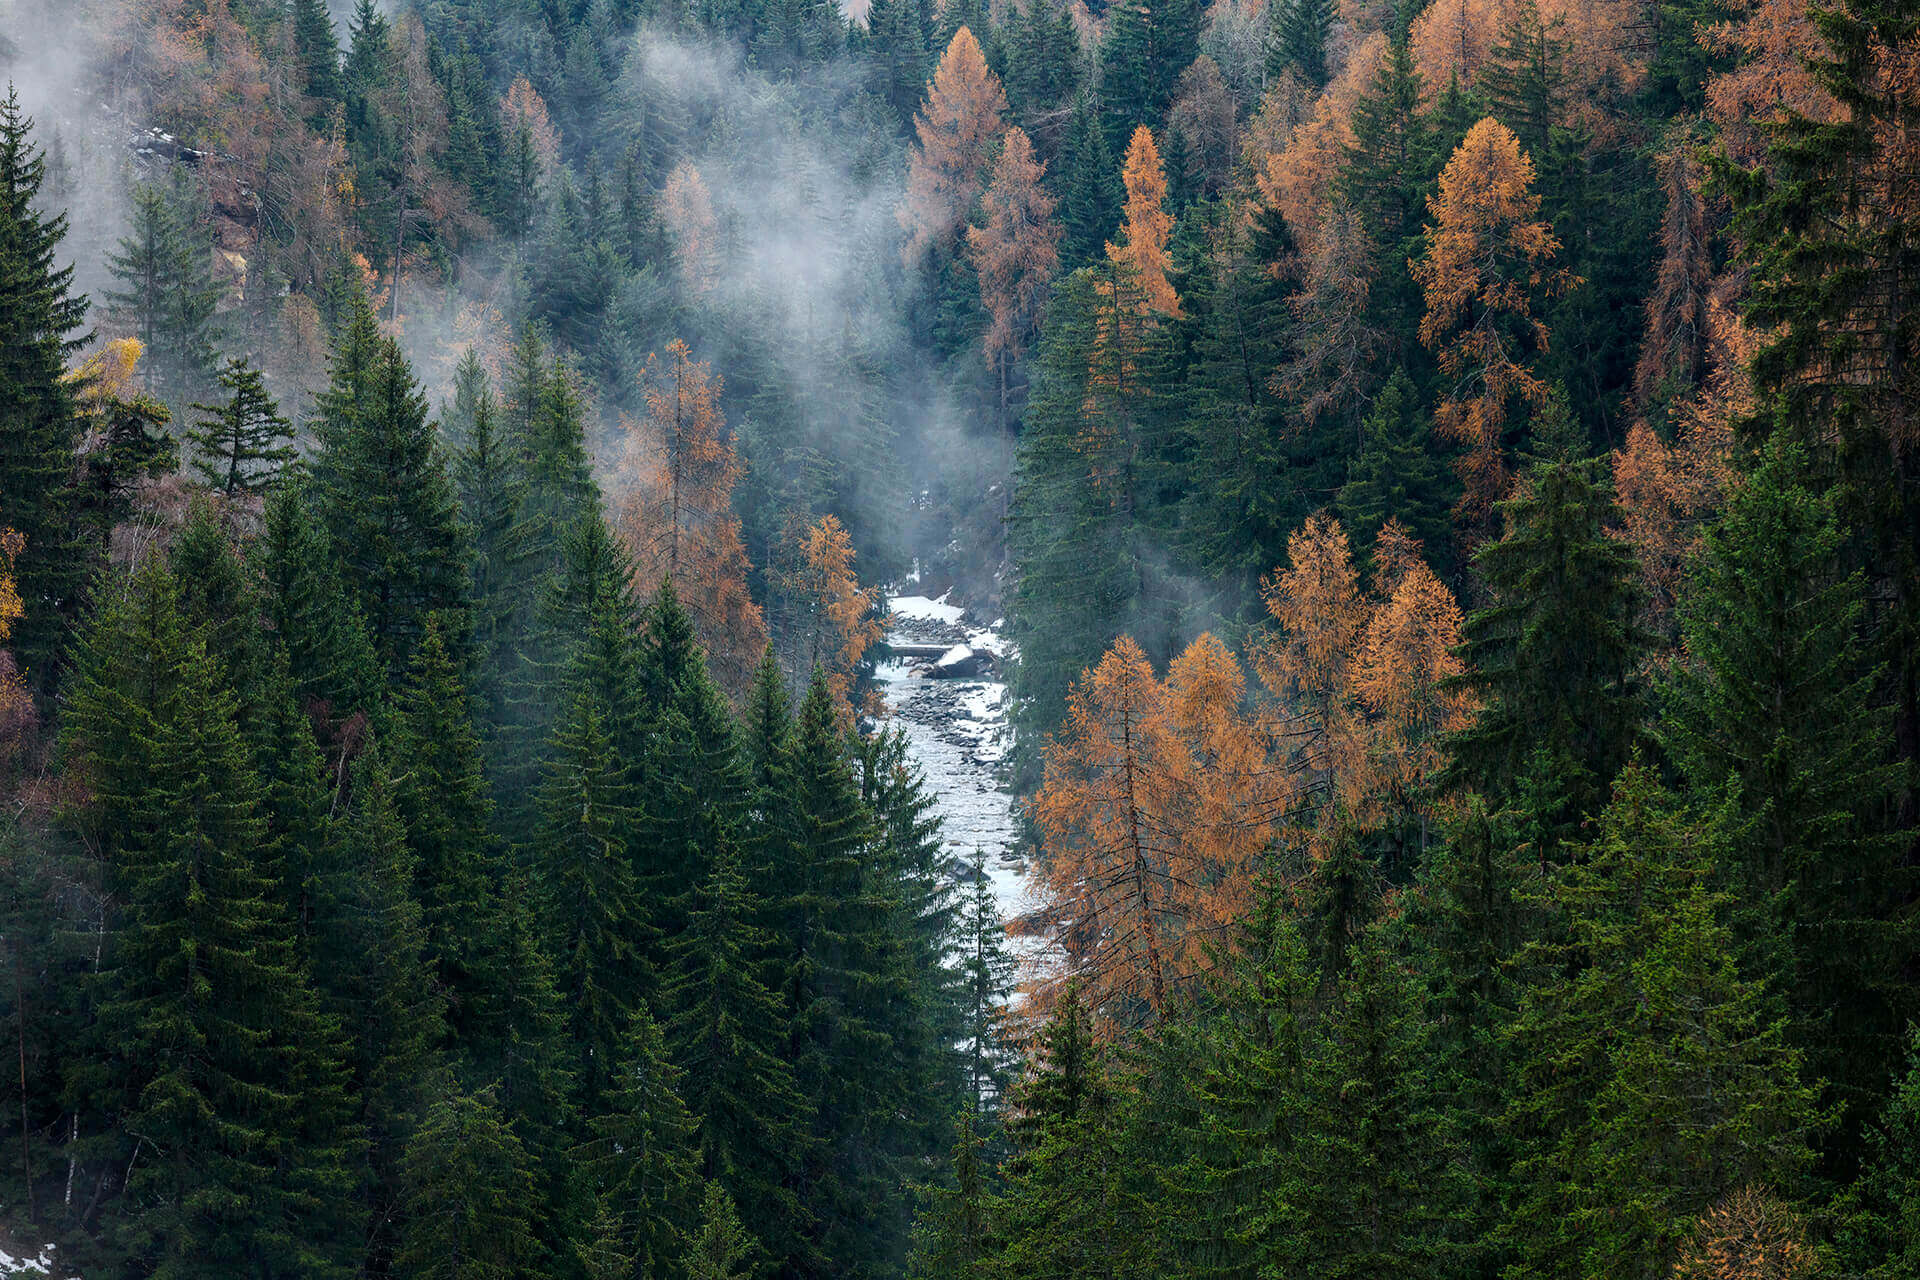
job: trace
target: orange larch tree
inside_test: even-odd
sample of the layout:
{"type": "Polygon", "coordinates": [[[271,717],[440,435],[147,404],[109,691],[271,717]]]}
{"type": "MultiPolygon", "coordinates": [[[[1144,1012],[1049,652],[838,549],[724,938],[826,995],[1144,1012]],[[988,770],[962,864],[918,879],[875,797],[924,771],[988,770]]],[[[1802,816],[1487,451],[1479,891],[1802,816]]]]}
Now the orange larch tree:
{"type": "Polygon", "coordinates": [[[1192,959],[1186,950],[1197,942],[1194,918],[1206,873],[1169,818],[1185,774],[1165,692],[1140,646],[1124,635],[1070,692],[1066,721],[1050,744],[1043,783],[1030,809],[1047,842],[1039,876],[1049,904],[1046,917],[1067,959],[1065,978],[1077,982],[1094,1010],[1123,1025],[1137,1025],[1158,1013],[1192,959]]]}
{"type": "Polygon", "coordinates": [[[695,165],[683,160],[670,172],[659,201],[659,217],[670,235],[683,284],[696,295],[708,292],[714,281],[718,223],[709,190],[695,165]]]}
{"type": "Polygon", "coordinates": [[[616,522],[633,559],[635,587],[645,599],[669,578],[692,617],[719,684],[735,696],[746,689],[767,641],[764,619],[749,595],[746,579],[749,563],[730,497],[742,471],[720,407],[720,383],[704,361],[694,361],[685,342],[677,340],[668,346],[665,358],[650,356],[642,376],[648,413],[642,421],[624,420],[627,447],[622,473],[625,485],[616,522]]]}
{"type": "Polygon", "coordinates": [[[783,666],[795,683],[804,684],[816,668],[823,673],[844,724],[851,726],[855,718],[854,691],[867,651],[884,636],[878,589],[861,587],[855,568],[855,554],[849,532],[831,513],[808,524],[797,519],[790,523],[773,574],[774,642],[783,666]]]}
{"type": "Polygon", "coordinates": [[[1052,220],[1056,202],[1041,183],[1045,170],[1023,129],[1008,129],[992,182],[984,196],[985,225],[968,228],[967,235],[990,324],[982,342],[986,361],[999,376],[1003,424],[1007,418],[1008,368],[1024,353],[1038,325],[1046,291],[1058,266],[1057,246],[1062,229],[1052,220]]]}
{"type": "Polygon", "coordinates": [[[1169,277],[1171,265],[1168,246],[1173,220],[1166,207],[1167,183],[1161,158],[1151,130],[1144,125],[1137,127],[1126,153],[1122,176],[1127,196],[1119,240],[1106,245],[1108,257],[1117,265],[1132,272],[1148,309],[1176,319],[1180,314],[1179,301],[1169,277]]]}
{"type": "Polygon", "coordinates": [[[510,138],[524,128],[531,143],[543,177],[549,177],[558,172],[560,157],[560,140],[543,99],[523,74],[515,79],[502,99],[500,110],[503,133],[510,138]]]}
{"type": "Polygon", "coordinates": [[[975,36],[963,25],[954,35],[927,88],[925,103],[915,120],[918,143],[910,149],[906,199],[897,216],[910,237],[902,253],[909,266],[919,262],[932,247],[949,247],[967,222],[980,192],[995,141],[1001,136],[1007,103],[1000,81],[988,67],[975,36]]]}
{"type": "Polygon", "coordinates": [[[1503,443],[1514,405],[1545,406],[1548,385],[1527,366],[1548,347],[1548,328],[1533,312],[1537,301],[1559,295],[1579,281],[1553,264],[1560,247],[1549,223],[1539,218],[1540,197],[1532,190],[1535,169],[1512,132],[1491,117],[1474,124],[1441,173],[1438,193],[1428,201],[1433,218],[1424,254],[1410,263],[1415,279],[1424,288],[1426,309],[1418,331],[1452,384],[1444,390],[1436,415],[1436,429],[1470,450],[1459,466],[1465,483],[1461,514],[1476,522],[1486,519],[1510,483],[1503,443]]]}
{"type": "Polygon", "coordinates": [[[1661,230],[1661,263],[1647,305],[1647,327],[1634,377],[1634,404],[1643,415],[1658,402],[1686,395],[1699,384],[1707,357],[1707,307],[1712,284],[1712,262],[1700,171],[1691,139],[1683,137],[1661,155],[1660,166],[1666,203],[1661,230]]]}

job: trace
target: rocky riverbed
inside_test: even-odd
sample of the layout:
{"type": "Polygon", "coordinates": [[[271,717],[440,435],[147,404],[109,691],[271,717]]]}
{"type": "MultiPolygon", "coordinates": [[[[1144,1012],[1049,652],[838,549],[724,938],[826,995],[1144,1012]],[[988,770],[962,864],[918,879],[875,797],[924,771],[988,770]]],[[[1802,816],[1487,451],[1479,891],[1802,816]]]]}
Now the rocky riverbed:
{"type": "MultiPolygon", "coordinates": [[[[1013,741],[1006,715],[1007,689],[999,678],[998,664],[1012,652],[996,621],[983,625],[944,597],[893,596],[889,639],[895,646],[919,653],[950,652],[957,646],[993,657],[992,674],[976,678],[948,676],[926,657],[902,657],[882,666],[878,674],[882,693],[892,711],[891,723],[902,731],[935,799],[950,873],[958,884],[970,883],[976,867],[985,871],[1006,920],[1015,920],[1033,909],[1023,862],[1015,851],[1018,833],[1012,796],[1004,787],[1000,768],[1013,741]]],[[[1016,939],[1017,951],[1031,951],[1030,939],[1016,939]]]]}

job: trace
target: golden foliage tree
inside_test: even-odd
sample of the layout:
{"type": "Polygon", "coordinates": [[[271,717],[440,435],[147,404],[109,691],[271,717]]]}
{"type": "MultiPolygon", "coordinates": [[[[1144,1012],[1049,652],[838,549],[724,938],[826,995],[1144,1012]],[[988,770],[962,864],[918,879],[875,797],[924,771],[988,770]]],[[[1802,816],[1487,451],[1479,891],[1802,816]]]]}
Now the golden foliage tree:
{"type": "Polygon", "coordinates": [[[1510,130],[1490,117],[1473,125],[1441,174],[1438,193],[1428,201],[1434,221],[1428,229],[1426,252],[1411,263],[1414,278],[1424,288],[1426,309],[1418,331],[1452,384],[1444,390],[1436,416],[1436,429],[1470,450],[1460,464],[1465,487],[1461,511],[1471,519],[1484,519],[1506,491],[1509,479],[1502,443],[1513,405],[1545,406],[1549,388],[1527,365],[1548,346],[1548,330],[1533,313],[1537,301],[1560,294],[1578,281],[1553,263],[1560,247],[1549,223],[1539,218],[1540,197],[1532,190],[1535,168],[1510,130]]]}
{"type": "Polygon", "coordinates": [[[1180,315],[1179,301],[1169,277],[1171,265],[1168,246],[1173,220],[1166,207],[1167,183],[1161,158],[1151,130],[1144,125],[1137,127],[1126,152],[1122,176],[1127,195],[1120,239],[1105,246],[1110,260],[1131,272],[1149,309],[1160,314],[1176,318],[1180,315]]]}
{"type": "Polygon", "coordinates": [[[861,587],[855,567],[855,554],[849,532],[831,513],[809,523],[796,519],[789,525],[773,578],[775,644],[787,673],[803,683],[816,668],[823,673],[843,722],[850,727],[855,716],[854,691],[866,654],[884,635],[878,589],[861,587]]]}
{"type": "Polygon", "coordinates": [[[1046,905],[1035,921],[1059,947],[1065,963],[1056,979],[1075,981],[1104,1016],[1128,1025],[1149,1020],[1206,962],[1207,942],[1246,911],[1257,861],[1285,822],[1298,843],[1320,857],[1338,833],[1378,832],[1391,849],[1419,842],[1436,803],[1427,783],[1441,766],[1443,737],[1466,724],[1473,707],[1449,682],[1460,672],[1461,613],[1447,588],[1424,563],[1418,542],[1390,521],[1375,544],[1373,589],[1364,591],[1346,535],[1336,520],[1316,515],[1289,542],[1289,564],[1265,584],[1276,631],[1254,650],[1255,665],[1268,700],[1254,705],[1239,661],[1216,637],[1203,633],[1174,660],[1160,682],[1136,641],[1124,636],[1075,684],[1062,728],[1048,746],[1044,781],[1030,808],[1045,843],[1037,884],[1046,905]]]}
{"type": "Polygon", "coordinates": [[[1046,165],[1035,157],[1030,140],[1022,129],[1013,126],[1007,132],[992,182],[984,196],[985,225],[968,228],[967,236],[979,280],[982,302],[991,320],[982,344],[987,362],[1000,376],[1003,419],[1006,411],[1008,367],[1024,352],[1037,328],[1046,291],[1058,266],[1059,225],[1052,220],[1056,202],[1042,184],[1046,165]]]}
{"type": "Polygon", "coordinates": [[[1701,1217],[1694,1238],[1683,1246],[1673,1268],[1673,1280],[1798,1280],[1821,1273],[1821,1260],[1807,1240],[1803,1218],[1771,1192],[1751,1187],[1734,1192],[1701,1217]]]}
{"type": "MultiPolygon", "coordinates": [[[[22,737],[35,718],[32,698],[10,650],[0,649],[0,757],[11,757],[18,749],[22,737]]],[[[14,624],[26,613],[18,591],[16,565],[25,548],[24,536],[11,527],[0,527],[0,645],[10,639],[14,624]]]]}
{"type": "Polygon", "coordinates": [[[645,599],[670,577],[692,618],[718,682],[732,694],[744,692],[766,644],[765,620],[749,594],[746,579],[749,564],[731,498],[742,468],[727,432],[720,401],[720,380],[712,375],[706,362],[693,360],[685,342],[677,340],[668,346],[665,359],[651,355],[642,376],[648,413],[642,421],[625,420],[627,450],[623,477],[627,483],[616,522],[633,558],[635,586],[645,599]]]}
{"type": "Polygon", "coordinates": [[[1646,334],[1634,376],[1634,399],[1643,414],[1658,399],[1686,393],[1699,384],[1707,357],[1707,312],[1712,283],[1712,265],[1699,166],[1688,140],[1683,138],[1661,155],[1660,168],[1666,200],[1661,229],[1661,260],[1653,291],[1648,297],[1646,334]]]}
{"type": "Polygon", "coordinates": [[[683,160],[670,172],[659,200],[660,219],[670,234],[683,284],[696,295],[711,289],[714,279],[718,225],[709,190],[697,168],[690,162],[683,160]]]}
{"type": "Polygon", "coordinates": [[[910,149],[906,199],[897,217],[910,236],[903,252],[909,266],[920,261],[931,248],[950,245],[968,219],[981,190],[993,144],[1002,131],[1007,102],[1000,81],[988,67],[976,38],[964,25],[956,31],[927,88],[926,101],[914,120],[918,142],[910,149]]]}
{"type": "MultiPolygon", "coordinates": [[[[1227,921],[1218,895],[1224,869],[1214,864],[1218,849],[1193,838],[1199,806],[1190,803],[1185,786],[1199,771],[1176,730],[1172,701],[1141,648],[1129,637],[1121,637],[1069,693],[1067,719],[1049,747],[1044,779],[1030,809],[1047,843],[1040,878],[1049,905],[1045,916],[1067,958],[1067,973],[1095,1010],[1122,1024],[1139,1024],[1160,1012],[1181,980],[1197,971],[1203,943],[1227,921]]],[[[1187,714],[1197,727],[1216,728],[1219,671],[1194,671],[1186,691],[1187,714]]],[[[1211,667],[1216,658],[1210,653],[1197,656],[1195,666],[1211,667]]],[[[1209,814],[1217,829],[1228,816],[1209,814]]]]}
{"type": "Polygon", "coordinates": [[[1347,534],[1336,519],[1317,514],[1289,538],[1289,564],[1265,583],[1266,605],[1279,631],[1255,652],[1255,665],[1281,719],[1274,732],[1303,772],[1297,785],[1317,792],[1350,823],[1385,832],[1390,841],[1404,841],[1423,828],[1436,803],[1425,785],[1442,764],[1443,736],[1466,725],[1473,705],[1448,684],[1463,669],[1456,655],[1463,619],[1451,593],[1424,562],[1419,544],[1395,521],[1385,525],[1375,545],[1372,592],[1363,594],[1347,534]]]}
{"type": "Polygon", "coordinates": [[[523,74],[515,79],[502,99],[500,111],[504,135],[511,137],[523,128],[526,132],[544,177],[557,173],[560,159],[560,141],[543,98],[523,74]]]}

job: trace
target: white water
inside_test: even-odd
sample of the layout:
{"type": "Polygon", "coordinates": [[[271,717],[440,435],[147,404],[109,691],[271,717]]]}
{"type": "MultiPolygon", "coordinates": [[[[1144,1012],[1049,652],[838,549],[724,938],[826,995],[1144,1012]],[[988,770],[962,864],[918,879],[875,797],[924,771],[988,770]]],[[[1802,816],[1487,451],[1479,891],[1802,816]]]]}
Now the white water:
{"type": "MultiPolygon", "coordinates": [[[[1029,892],[1024,865],[1012,853],[1018,836],[1012,796],[1002,785],[999,768],[1013,741],[1006,717],[1007,688],[999,679],[932,679],[914,673],[914,662],[896,661],[882,666],[876,675],[892,714],[889,724],[901,730],[935,800],[949,874],[961,885],[970,880],[975,866],[984,870],[1006,921],[1026,916],[1037,904],[1029,892]]],[[[966,625],[964,611],[941,598],[893,597],[891,637],[897,643],[958,645],[1003,655],[1011,651],[997,624],[983,628],[966,625]]],[[[1036,939],[1015,937],[1011,947],[1024,963],[1031,963],[1042,948],[1036,939]]]]}

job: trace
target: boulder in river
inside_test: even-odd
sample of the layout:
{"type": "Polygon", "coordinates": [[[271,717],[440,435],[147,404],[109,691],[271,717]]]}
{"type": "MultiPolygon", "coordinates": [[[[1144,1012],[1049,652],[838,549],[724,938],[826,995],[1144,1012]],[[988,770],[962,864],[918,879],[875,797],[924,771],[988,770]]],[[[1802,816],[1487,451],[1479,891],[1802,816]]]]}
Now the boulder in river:
{"type": "Polygon", "coordinates": [[[951,646],[927,671],[927,676],[936,679],[980,679],[991,673],[994,668],[994,654],[984,649],[976,649],[964,644],[951,646]]]}

